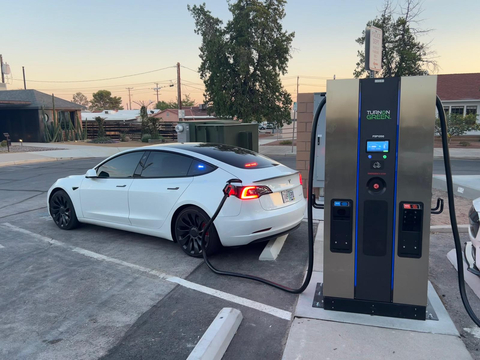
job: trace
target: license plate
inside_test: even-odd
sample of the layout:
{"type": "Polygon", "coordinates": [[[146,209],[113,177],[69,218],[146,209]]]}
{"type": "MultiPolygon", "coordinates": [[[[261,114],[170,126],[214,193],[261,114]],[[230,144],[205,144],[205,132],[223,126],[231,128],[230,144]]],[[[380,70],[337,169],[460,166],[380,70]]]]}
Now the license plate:
{"type": "Polygon", "coordinates": [[[294,191],[292,190],[286,190],[281,192],[283,201],[284,203],[291,202],[295,200],[294,191]]]}

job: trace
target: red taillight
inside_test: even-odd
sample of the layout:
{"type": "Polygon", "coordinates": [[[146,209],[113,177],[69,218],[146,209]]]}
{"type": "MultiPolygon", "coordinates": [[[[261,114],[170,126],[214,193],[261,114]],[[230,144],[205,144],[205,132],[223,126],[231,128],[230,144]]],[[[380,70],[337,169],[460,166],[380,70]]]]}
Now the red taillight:
{"type": "Polygon", "coordinates": [[[240,195],[240,199],[245,200],[251,199],[255,199],[259,197],[257,190],[255,186],[248,186],[243,188],[240,195]]]}
{"type": "Polygon", "coordinates": [[[249,163],[245,164],[245,167],[254,167],[258,165],[256,162],[251,162],[253,163],[249,163]]]}
{"type": "Polygon", "coordinates": [[[271,189],[266,186],[247,186],[243,187],[234,187],[230,190],[229,195],[233,195],[237,197],[242,200],[246,200],[257,199],[263,195],[269,194],[272,193],[271,189]]]}
{"type": "Polygon", "coordinates": [[[300,185],[303,185],[303,181],[301,173],[299,173],[299,179],[300,185]]]}

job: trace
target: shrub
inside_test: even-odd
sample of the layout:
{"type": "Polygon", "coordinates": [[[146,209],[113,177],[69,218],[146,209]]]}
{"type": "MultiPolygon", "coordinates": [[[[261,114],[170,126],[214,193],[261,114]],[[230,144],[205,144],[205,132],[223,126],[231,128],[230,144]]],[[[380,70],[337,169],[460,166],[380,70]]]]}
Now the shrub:
{"type": "Polygon", "coordinates": [[[122,133],[120,136],[120,141],[122,142],[126,142],[130,141],[130,138],[125,134],[127,133],[122,133]]]}
{"type": "Polygon", "coordinates": [[[6,147],[7,146],[7,142],[8,141],[5,140],[1,141],[0,146],[2,147],[6,147]]]}
{"type": "Polygon", "coordinates": [[[459,145],[462,146],[467,147],[471,145],[470,142],[464,141],[459,142],[459,145]]]}
{"type": "Polygon", "coordinates": [[[92,143],[102,144],[103,143],[112,143],[116,142],[109,137],[107,137],[103,136],[105,137],[98,137],[95,139],[91,140],[92,143]]]}
{"type": "Polygon", "coordinates": [[[149,134],[145,134],[143,135],[142,136],[141,141],[145,143],[148,143],[148,140],[152,138],[153,137],[149,134]]]}
{"type": "Polygon", "coordinates": [[[284,145],[292,145],[292,141],[290,140],[283,140],[279,142],[281,143],[279,144],[284,145]]]}

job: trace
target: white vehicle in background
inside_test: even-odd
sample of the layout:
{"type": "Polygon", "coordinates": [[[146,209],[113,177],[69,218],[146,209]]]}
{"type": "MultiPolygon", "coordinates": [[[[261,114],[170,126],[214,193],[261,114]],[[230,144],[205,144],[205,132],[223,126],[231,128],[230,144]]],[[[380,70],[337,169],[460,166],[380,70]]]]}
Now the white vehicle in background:
{"type": "Polygon", "coordinates": [[[480,276],[480,233],[479,229],[480,225],[479,215],[480,211],[480,198],[478,198],[473,201],[473,204],[469,212],[469,234],[470,242],[465,243],[465,256],[468,266],[468,270],[475,275],[480,276]]]}
{"type": "Polygon", "coordinates": [[[122,152],[106,159],[83,175],[71,176],[57,180],[48,191],[47,199],[49,212],[58,228],[68,230],[73,229],[80,223],[87,223],[160,237],[177,242],[186,254],[197,257],[202,256],[200,242],[203,228],[216,210],[223,196],[223,189],[229,180],[236,179],[233,195],[229,197],[211,229],[205,238],[207,254],[215,252],[221,246],[235,246],[268,240],[289,232],[299,226],[303,218],[306,202],[304,198],[300,173],[264,156],[249,150],[228,145],[196,143],[177,143],[138,148],[122,152]]]}

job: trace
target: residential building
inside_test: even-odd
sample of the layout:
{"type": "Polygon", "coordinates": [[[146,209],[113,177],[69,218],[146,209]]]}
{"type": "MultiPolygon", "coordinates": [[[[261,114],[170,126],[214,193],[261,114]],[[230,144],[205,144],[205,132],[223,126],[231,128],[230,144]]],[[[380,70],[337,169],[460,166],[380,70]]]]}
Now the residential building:
{"type": "MultiPolygon", "coordinates": [[[[205,106],[203,104],[193,107],[185,107],[181,109],[185,111],[185,117],[181,120],[186,121],[192,121],[199,120],[203,121],[208,120],[214,120],[219,119],[215,116],[209,115],[205,106]]],[[[167,122],[175,122],[173,123],[179,122],[178,109],[168,109],[157,112],[153,117],[157,117],[162,119],[162,121],[167,122]]]]}
{"type": "Polygon", "coordinates": [[[82,106],[36,90],[6,90],[0,92],[0,135],[4,133],[9,133],[11,140],[16,141],[20,140],[32,142],[45,142],[45,124],[51,123],[54,118],[54,108],[55,110],[55,120],[70,120],[74,128],[81,127],[81,114],[82,106]]]}
{"type": "Polygon", "coordinates": [[[470,114],[480,114],[480,73],[468,73],[466,74],[452,74],[438,75],[437,86],[437,94],[442,101],[446,113],[458,114],[464,116],[470,114]]]}

